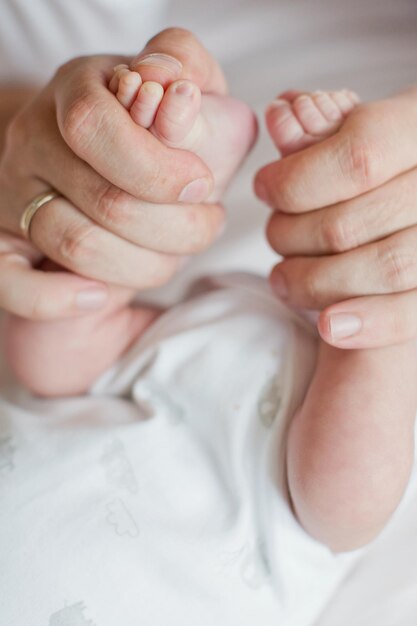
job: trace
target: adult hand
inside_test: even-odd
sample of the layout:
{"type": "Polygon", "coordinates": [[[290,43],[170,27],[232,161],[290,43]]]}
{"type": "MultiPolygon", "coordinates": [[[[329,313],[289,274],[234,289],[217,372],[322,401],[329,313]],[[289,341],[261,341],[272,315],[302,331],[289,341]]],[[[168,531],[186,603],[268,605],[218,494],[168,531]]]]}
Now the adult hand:
{"type": "Polygon", "coordinates": [[[417,337],[417,87],[399,95],[383,101],[361,105],[350,115],[339,133],[323,142],[265,167],[256,175],[255,186],[258,196],[268,202],[274,210],[267,229],[268,238],[273,248],[286,258],[272,270],[271,283],[277,292],[295,306],[322,310],[317,326],[324,341],[341,348],[363,348],[389,345],[417,337]]]}
{"type": "Polygon", "coordinates": [[[104,305],[107,295],[107,283],[135,289],[154,287],[166,282],[178,268],[182,256],[200,252],[214,240],[224,220],[222,206],[203,204],[213,186],[212,176],[206,165],[193,153],[166,148],[151,133],[136,125],[107,87],[114,66],[121,62],[132,62],[132,66],[140,70],[143,80],[157,80],[165,85],[181,77],[191,79],[204,91],[223,94],[226,90],[225,80],[218,66],[190,32],[179,29],[170,29],[151,39],[139,57],[133,60],[114,56],[98,56],[75,59],[61,67],[47,86],[16,115],[9,125],[0,167],[0,307],[24,317],[43,319],[65,317],[104,305]],[[20,238],[19,222],[25,206],[36,196],[52,187],[64,196],[50,201],[38,210],[31,223],[31,244],[20,238]],[[71,272],[47,273],[37,268],[44,256],[71,272]]]}

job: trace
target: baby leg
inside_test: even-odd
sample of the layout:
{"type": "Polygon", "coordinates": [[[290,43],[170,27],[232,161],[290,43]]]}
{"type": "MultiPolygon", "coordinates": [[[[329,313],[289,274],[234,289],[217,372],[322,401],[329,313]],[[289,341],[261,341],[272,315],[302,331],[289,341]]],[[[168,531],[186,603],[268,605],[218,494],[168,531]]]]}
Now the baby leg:
{"type": "MultiPolygon", "coordinates": [[[[370,541],[380,532],[399,503],[408,482],[413,460],[414,422],[417,403],[416,385],[417,369],[416,349],[414,343],[373,350],[339,350],[321,341],[315,373],[305,400],[290,425],[287,450],[287,472],[289,489],[295,514],[308,532],[335,551],[352,550],[370,541]]],[[[340,92],[308,94],[288,91],[267,110],[267,124],[275,143],[284,156],[302,149],[337,131],[344,119],[357,104],[357,95],[345,90],[340,92]]]]}
{"type": "Polygon", "coordinates": [[[416,348],[414,342],[382,349],[342,351],[320,341],[318,359],[314,376],[304,401],[291,423],[287,449],[287,472],[289,488],[295,513],[301,523],[309,533],[335,551],[349,551],[368,543],[381,531],[401,500],[410,475],[413,459],[414,427],[417,399],[416,387],[417,373],[416,348]]]}
{"type": "Polygon", "coordinates": [[[35,394],[47,397],[71,396],[85,393],[99,376],[115,362],[139,337],[161,312],[153,307],[136,307],[128,305],[134,294],[131,290],[111,287],[109,297],[109,303],[105,308],[77,317],[53,321],[43,321],[29,320],[10,315],[6,317],[3,342],[9,364],[19,381],[35,394]]]}

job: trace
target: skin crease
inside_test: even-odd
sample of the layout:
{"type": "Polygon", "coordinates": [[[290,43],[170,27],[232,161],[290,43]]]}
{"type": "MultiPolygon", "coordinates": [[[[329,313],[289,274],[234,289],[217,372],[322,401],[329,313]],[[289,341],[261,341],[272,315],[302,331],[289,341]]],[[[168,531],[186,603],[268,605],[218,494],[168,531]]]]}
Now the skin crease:
{"type": "Polygon", "coordinates": [[[276,251],[285,255],[284,261],[275,267],[271,275],[271,283],[285,288],[287,301],[294,305],[323,310],[320,316],[319,330],[323,339],[333,345],[347,349],[386,346],[414,339],[417,334],[416,298],[417,277],[415,249],[417,239],[415,197],[417,178],[417,155],[414,120],[417,109],[417,88],[413,87],[384,101],[363,104],[347,119],[339,133],[303,151],[266,166],[257,173],[255,187],[259,197],[266,200],[274,210],[267,228],[269,242],[276,251]],[[331,333],[331,319],[333,314],[355,314],[361,322],[361,332],[348,338],[336,339],[331,333]]]}
{"type": "MultiPolygon", "coordinates": [[[[384,526],[401,499],[408,481],[413,456],[412,435],[417,399],[413,384],[417,371],[417,362],[414,346],[407,344],[379,350],[341,351],[321,342],[316,368],[306,397],[289,427],[287,447],[287,468],[288,484],[294,512],[307,532],[336,552],[355,549],[372,540],[384,526]]],[[[121,300],[118,307],[73,320],[63,320],[55,322],[32,322],[16,317],[9,318],[7,334],[9,360],[21,381],[34,391],[48,397],[85,392],[100,373],[118,358],[146,328],[160,312],[154,310],[129,307],[121,300]]],[[[200,132],[201,145],[213,138],[201,123],[194,125],[200,114],[192,99],[188,101],[190,119],[184,112],[185,102],[181,108],[181,118],[175,120],[176,100],[175,91],[167,90],[165,104],[155,104],[155,125],[158,126],[158,106],[162,107],[165,138],[170,133],[168,112],[172,113],[172,123],[176,134],[181,120],[184,124],[184,140],[177,135],[178,142],[191,138],[194,143],[200,132]]],[[[285,147],[288,153],[296,149],[290,142],[284,145],[285,127],[291,120],[288,116],[296,106],[291,106],[283,121],[283,108],[277,108],[269,114],[270,131],[278,147],[285,147]]],[[[126,89],[121,93],[115,89],[115,93],[127,97],[126,89]]],[[[220,119],[215,109],[214,115],[220,125],[220,119]]],[[[141,98],[140,87],[135,97],[141,98]]],[[[228,100],[224,100],[224,108],[229,106],[228,100]]],[[[145,124],[150,117],[147,110],[145,124]]],[[[313,140],[320,141],[320,134],[313,140]]]]}
{"type": "MultiPolygon", "coordinates": [[[[196,201],[204,214],[204,204],[198,204],[212,192],[213,179],[201,160],[191,157],[188,151],[173,160],[171,148],[161,148],[156,137],[142,138],[160,166],[172,171],[172,163],[179,167],[175,189],[152,185],[153,164],[149,162],[149,181],[132,184],[133,178],[124,162],[126,173],[124,194],[118,194],[119,174],[117,152],[143,129],[110,136],[110,126],[102,125],[111,141],[113,161],[96,149],[100,142],[90,144],[84,140],[84,131],[97,126],[97,119],[89,117],[91,100],[79,98],[80,88],[86,89],[91,99],[104,94],[103,76],[108,76],[112,66],[123,59],[97,57],[70,62],[60,70],[49,86],[27,105],[8,127],[6,145],[1,164],[0,179],[5,204],[1,211],[3,224],[10,234],[1,238],[2,254],[0,261],[0,305],[20,315],[37,319],[55,319],[82,313],[76,322],[88,338],[91,332],[91,318],[77,304],[77,296],[84,291],[101,295],[102,316],[123,334],[126,327],[133,328],[137,335],[154,314],[138,319],[137,327],[126,315],[125,305],[134,289],[166,282],[179,265],[175,253],[140,246],[137,241],[128,242],[113,232],[111,226],[120,222],[109,209],[117,198],[131,202],[134,197],[142,203],[165,202],[171,207],[190,180],[207,179],[207,191],[196,201]],[[36,170],[36,177],[19,169],[20,180],[13,179],[14,163],[23,145],[34,146],[27,142],[28,119],[46,143],[52,161],[45,164],[49,173],[51,163],[61,163],[55,171],[56,179],[47,182],[61,188],[69,199],[76,189],[68,189],[58,175],[66,169],[58,156],[65,158],[80,179],[92,182],[79,186],[91,191],[92,197],[105,197],[110,203],[102,214],[112,218],[100,228],[92,227],[91,217],[76,210],[70,201],[58,200],[41,210],[33,222],[33,246],[17,238],[18,216],[28,200],[41,191],[38,178],[44,178],[43,170],[36,170]],[[73,273],[41,272],[31,268],[41,262],[43,252],[73,273]],[[54,101],[57,106],[58,127],[46,129],[44,125],[54,101]],[[151,268],[149,275],[133,278],[125,269],[138,266],[151,268]],[[69,233],[65,245],[57,250],[56,243],[69,233]],[[87,171],[82,163],[93,159],[92,171],[87,171]],[[116,287],[109,287],[102,281],[118,283],[116,287]],[[11,290],[10,284],[20,284],[20,289],[11,290]],[[79,273],[91,278],[87,282],[79,273]]],[[[386,199],[395,195],[394,181],[416,166],[415,144],[410,135],[410,121],[416,114],[416,91],[411,91],[381,103],[362,105],[343,126],[342,132],[260,171],[256,180],[256,189],[273,207],[297,217],[343,205],[340,214],[348,213],[353,203],[366,195],[366,203],[373,200],[367,194],[381,190],[387,191],[386,199]]],[[[319,329],[325,339],[332,342],[330,315],[335,309],[343,313],[343,298],[349,298],[350,310],[355,311],[352,295],[361,309],[362,329],[376,328],[380,334],[371,338],[374,345],[397,342],[415,335],[416,321],[411,309],[414,282],[404,283],[404,276],[413,281],[412,265],[400,261],[411,256],[403,252],[413,247],[414,237],[411,193],[404,192],[402,206],[409,207],[406,237],[400,238],[394,232],[387,248],[381,247],[377,234],[368,224],[369,239],[360,245],[337,235],[351,231],[328,228],[320,241],[327,240],[334,251],[331,274],[319,248],[304,258],[290,255],[271,275],[276,286],[277,272],[282,272],[289,302],[327,307],[321,314],[319,329]],[[382,311],[389,302],[387,324],[369,324],[368,313],[382,311]],[[361,272],[357,284],[350,281],[354,264],[381,273],[361,272]],[[340,285],[348,286],[355,284],[355,293],[340,290],[340,285]],[[381,262],[369,264],[370,258],[381,262]],[[369,252],[367,243],[375,247],[369,252]]],[[[403,451],[401,471],[389,473],[399,478],[390,485],[388,500],[381,499],[380,507],[364,532],[360,498],[370,495],[362,491],[356,506],[349,505],[355,516],[350,522],[351,536],[329,536],[328,503],[342,492],[345,478],[332,464],[331,444],[320,458],[328,463],[317,464],[312,450],[300,467],[296,450],[306,446],[305,433],[312,434],[307,426],[315,425],[320,433],[320,420],[313,420],[318,396],[314,391],[326,383],[320,364],[334,357],[334,376],[339,372],[338,360],[330,348],[324,345],[311,392],[297,416],[289,441],[289,477],[294,507],[301,521],[310,532],[335,550],[356,547],[376,534],[395,507],[406,483],[410,454],[409,443],[410,405],[404,406],[402,418],[393,422],[392,414],[378,412],[383,426],[374,453],[383,455],[387,431],[392,442],[392,428],[398,423],[398,445],[403,451]],[[331,488],[320,492],[321,500],[314,491],[306,488],[305,476],[323,481],[329,474],[337,477],[331,488]]],[[[181,78],[203,82],[197,86],[204,91],[210,85],[224,93],[224,82],[219,71],[190,34],[183,31],[171,30],[152,40],[145,53],[164,50],[168,53],[179,50],[185,70],[181,78]]],[[[354,377],[344,377],[346,388],[338,388],[340,398],[346,397],[342,408],[334,408],[329,419],[337,415],[344,423],[358,407],[349,404],[347,399],[361,396],[359,382],[354,377]]],[[[353,351],[342,363],[343,367],[352,359],[352,372],[361,373],[361,381],[369,377],[369,362],[365,356],[353,351]]],[[[23,337],[24,319],[10,318],[9,355],[18,360],[18,352],[13,345],[13,323],[19,324],[19,336],[23,337]]],[[[212,221],[201,237],[205,247],[216,235],[212,221]]],[[[408,362],[410,345],[398,346],[398,362],[408,362]]],[[[359,346],[356,339],[344,340],[343,348],[367,346],[365,333],[359,346]]],[[[94,114],[103,114],[109,101],[106,96],[94,114]]],[[[113,126],[123,129],[131,123],[124,114],[124,122],[113,126]]],[[[272,233],[273,244],[278,251],[281,239],[272,233]]],[[[375,425],[374,415],[365,415],[368,424],[375,425]]],[[[120,351],[130,344],[117,342],[120,351]]],[[[325,415],[325,407],[320,407],[319,416],[325,415]]],[[[373,397],[384,386],[379,383],[373,397]]],[[[371,491],[379,503],[378,491],[371,491]]],[[[182,247],[177,255],[188,254],[182,247]]],[[[40,144],[32,154],[39,155],[40,144]]],[[[132,163],[133,170],[137,171],[138,163],[132,163]]],[[[309,229],[320,233],[320,225],[313,229],[309,229]]],[[[39,322],[38,331],[46,328],[39,322]]],[[[33,354],[35,360],[44,356],[33,354]]],[[[338,526],[332,518],[332,528],[338,526]]],[[[386,211],[391,204],[386,200],[386,211]]]]}
{"type": "MultiPolygon", "coordinates": [[[[414,221],[415,176],[413,168],[408,167],[396,179],[394,170],[388,173],[389,183],[372,185],[372,191],[363,193],[363,164],[370,164],[366,171],[371,172],[381,164],[379,145],[373,146],[374,135],[367,136],[367,130],[377,118],[380,137],[395,128],[395,142],[390,147],[390,156],[404,151],[404,146],[409,143],[410,115],[414,116],[417,89],[413,88],[395,98],[391,98],[375,107],[375,103],[363,105],[355,121],[357,142],[353,145],[343,139],[329,140],[320,147],[312,147],[319,163],[323,160],[328,161],[327,152],[340,151],[346,146],[356,149],[351,153],[355,167],[353,174],[359,181],[360,193],[344,202],[343,210],[339,214],[349,215],[350,206],[357,206],[356,217],[366,215],[369,205],[376,193],[380,195],[384,209],[381,218],[385,224],[393,222],[392,217],[398,213],[398,196],[402,199],[400,213],[404,216],[403,223],[394,226],[399,230],[408,228],[414,221]],[[396,115],[387,116],[386,112],[392,109],[396,115]],[[395,181],[400,178],[402,183],[397,188],[395,181]],[[359,210],[364,195],[363,210],[359,210]]],[[[35,246],[22,246],[21,240],[8,237],[0,261],[0,306],[26,317],[51,319],[86,313],[78,303],[78,296],[91,293],[96,296],[96,307],[104,306],[108,293],[108,285],[96,280],[88,281],[75,275],[62,275],[60,285],[66,283],[64,291],[51,277],[31,271],[32,264],[37,263],[40,255],[35,246]],[[11,291],[10,284],[21,285],[17,295],[11,291]]],[[[415,301],[417,297],[415,289],[403,291],[393,284],[384,287],[389,293],[382,294],[380,287],[377,297],[365,278],[355,294],[356,312],[363,322],[363,332],[349,340],[333,344],[345,348],[357,348],[398,343],[415,337],[417,326],[415,301]]],[[[199,69],[204,81],[213,81],[215,89],[225,89],[224,79],[219,71],[190,34],[180,29],[171,29],[152,39],[146,51],[180,51],[187,78],[196,78],[199,69]],[[188,61],[193,64],[188,71],[187,50],[192,52],[188,61]]],[[[363,223],[354,221],[349,229],[325,214],[326,209],[317,209],[320,203],[314,207],[318,219],[313,215],[296,230],[301,240],[303,233],[321,232],[321,224],[326,226],[322,239],[332,239],[338,249],[349,250],[357,247],[357,237],[353,242],[345,235],[350,232],[365,232],[370,242],[381,236],[378,224],[373,220],[363,228],[363,223]],[[340,241],[340,233],[344,233],[344,241],[340,241]]],[[[304,289],[303,299],[308,301],[309,293],[313,290],[317,301],[321,300],[325,309],[322,314],[319,329],[326,342],[335,343],[329,332],[331,312],[342,312],[340,303],[328,305],[331,294],[332,284],[314,264],[309,272],[300,272],[309,277],[309,283],[298,289],[304,289]]],[[[288,195],[288,186],[293,179],[304,184],[294,184],[292,188],[305,189],[305,197],[314,197],[310,188],[305,187],[305,180],[322,189],[336,190],[344,186],[335,182],[334,186],[322,185],[320,176],[304,176],[303,160],[294,155],[277,165],[278,171],[286,175],[277,178],[282,198],[288,195]],[[283,187],[279,180],[287,182],[283,187]]],[[[27,97],[16,93],[15,88],[2,89],[0,136],[20,103],[27,104],[27,97]]],[[[113,245],[121,245],[114,238],[106,238],[100,242],[106,283],[111,282],[113,245]]],[[[395,278],[398,273],[397,257],[404,258],[401,242],[393,240],[392,245],[393,254],[388,250],[385,255],[388,265],[386,272],[395,278]]],[[[279,251],[283,241],[291,239],[278,223],[279,218],[276,213],[272,218],[269,230],[272,245],[279,251]]],[[[160,283],[166,281],[178,266],[174,259],[153,258],[159,267],[158,278],[147,278],[160,283]]],[[[25,203],[39,191],[38,187],[32,191],[28,189],[24,198],[19,199],[14,188],[8,206],[15,204],[14,213],[19,216],[25,203]]],[[[341,283],[349,285],[350,258],[339,252],[340,257],[341,283]]],[[[44,219],[39,222],[41,211],[37,217],[40,232],[48,231],[55,209],[49,212],[43,211],[44,219]]],[[[215,235],[216,229],[212,223],[202,230],[201,240],[205,242],[215,235]]],[[[348,309],[353,311],[352,293],[339,293],[338,298],[348,303],[348,309]]],[[[52,233],[50,247],[63,235],[61,229],[52,233]]],[[[332,207],[341,202],[338,198],[329,196],[324,201],[332,207]]],[[[268,187],[260,171],[256,186],[268,187]]],[[[363,245],[355,251],[366,264],[363,245]]],[[[342,171],[340,175],[350,180],[353,172],[342,171]]],[[[287,263],[289,284],[295,284],[290,278],[292,270],[287,263]]],[[[92,72],[87,58],[84,69],[92,72]]],[[[76,250],[77,239],[70,246],[70,250],[76,250]]],[[[36,111],[32,111],[31,124],[37,116],[36,111]]],[[[308,255],[321,253],[319,247],[316,252],[309,250],[308,255]]],[[[410,233],[410,246],[414,241],[414,233],[410,233]]],[[[127,282],[132,282],[132,276],[124,277],[127,282]]],[[[84,231],[75,230],[75,238],[84,231]]],[[[5,179],[9,179],[9,172],[4,172],[5,179]]],[[[94,300],[93,296],[88,304],[92,307],[94,300]]],[[[17,187],[23,189],[20,180],[17,187]]],[[[59,162],[59,158],[54,157],[54,162],[59,162]]],[[[1,196],[7,197],[4,189],[1,196]]],[[[400,277],[407,272],[404,268],[400,277]]],[[[0,188],[2,176],[0,170],[0,188]]],[[[72,226],[72,220],[66,226],[72,226]]]]}
{"type": "MultiPolygon", "coordinates": [[[[134,123],[123,107],[115,108],[113,95],[107,90],[107,82],[115,64],[133,60],[109,55],[75,59],[62,66],[48,84],[28,101],[6,88],[2,91],[7,105],[2,107],[2,133],[7,138],[0,163],[0,307],[14,313],[31,319],[56,319],[85,314],[92,309],[102,309],[119,288],[131,289],[130,298],[136,290],[159,286],[167,282],[182,265],[182,257],[202,251],[215,240],[224,223],[224,210],[220,204],[205,204],[215,185],[211,171],[195,153],[166,147],[147,131],[134,123]],[[32,244],[21,240],[18,222],[23,209],[30,200],[49,187],[55,187],[65,196],[46,204],[36,214],[31,223],[32,244]],[[68,271],[58,276],[39,271],[37,267],[45,255],[68,271]],[[160,245],[159,234],[161,228],[172,235],[165,247],[160,245]],[[20,102],[25,105],[14,115],[15,105],[20,102]],[[188,193],[180,203],[179,198],[186,188],[188,193]],[[71,178],[77,178],[78,185],[73,185],[71,178]],[[188,236],[193,223],[193,237],[188,236]],[[197,180],[195,188],[187,187],[197,180]]],[[[174,47],[180,62],[175,72],[147,63],[143,71],[146,78],[157,77],[166,82],[182,76],[194,80],[199,88],[221,95],[225,90],[225,81],[220,68],[191,33],[182,29],[168,29],[152,39],[133,64],[158,51],[168,55],[174,47]]]]}

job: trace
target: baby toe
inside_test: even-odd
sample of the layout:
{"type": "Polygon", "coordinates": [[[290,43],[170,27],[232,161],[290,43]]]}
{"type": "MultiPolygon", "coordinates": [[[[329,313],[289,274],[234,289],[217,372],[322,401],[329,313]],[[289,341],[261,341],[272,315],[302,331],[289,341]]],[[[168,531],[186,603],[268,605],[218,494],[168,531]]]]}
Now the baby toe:
{"type": "Polygon", "coordinates": [[[343,115],[336,103],[332,98],[329,93],[322,91],[317,91],[311,94],[311,95],[317,107],[327,121],[332,125],[341,121],[343,117],[343,115]]]}
{"type": "Polygon", "coordinates": [[[159,83],[148,81],[142,84],[134,101],[130,109],[130,113],[132,118],[136,123],[144,128],[150,128],[153,123],[159,106],[165,93],[163,88],[159,83]]]}
{"type": "Polygon", "coordinates": [[[119,83],[121,70],[128,70],[128,66],[124,64],[119,64],[113,68],[113,74],[109,82],[108,86],[110,91],[116,95],[117,91],[119,83]]]}
{"type": "Polygon", "coordinates": [[[201,95],[200,91],[196,85],[190,81],[186,80],[173,82],[166,91],[158,110],[152,130],[163,142],[174,147],[184,147],[184,143],[190,144],[190,135],[195,127],[201,104],[201,95]]]}
{"type": "Polygon", "coordinates": [[[296,98],[304,93],[305,92],[303,92],[299,90],[291,89],[284,92],[283,92],[277,96],[276,100],[285,100],[291,104],[296,98]]]}
{"type": "Polygon", "coordinates": [[[340,90],[329,93],[331,97],[343,115],[347,115],[359,102],[359,97],[353,91],[347,90],[340,90]]]}
{"type": "Polygon", "coordinates": [[[128,70],[121,70],[119,80],[116,96],[119,101],[126,109],[130,109],[137,95],[142,82],[141,76],[137,72],[133,72],[128,70]]]}
{"type": "Polygon", "coordinates": [[[326,134],[329,128],[329,122],[320,110],[312,96],[308,94],[301,94],[293,103],[293,109],[301,125],[306,133],[315,136],[320,136],[326,134]]]}
{"type": "Polygon", "coordinates": [[[305,134],[304,130],[294,113],[292,106],[287,100],[281,99],[277,99],[270,104],[266,111],[266,123],[271,136],[278,150],[284,155],[297,149],[305,134]]]}

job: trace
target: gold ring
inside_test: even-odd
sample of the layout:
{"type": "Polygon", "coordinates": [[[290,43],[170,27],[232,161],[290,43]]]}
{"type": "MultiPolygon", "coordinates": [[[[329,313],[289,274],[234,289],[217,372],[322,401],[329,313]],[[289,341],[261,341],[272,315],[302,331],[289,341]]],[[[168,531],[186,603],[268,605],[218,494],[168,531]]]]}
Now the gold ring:
{"type": "Polygon", "coordinates": [[[20,228],[23,235],[26,239],[30,240],[30,228],[31,222],[36,212],[44,205],[54,199],[62,195],[54,189],[50,189],[37,196],[28,204],[23,213],[20,220],[20,228]]]}

